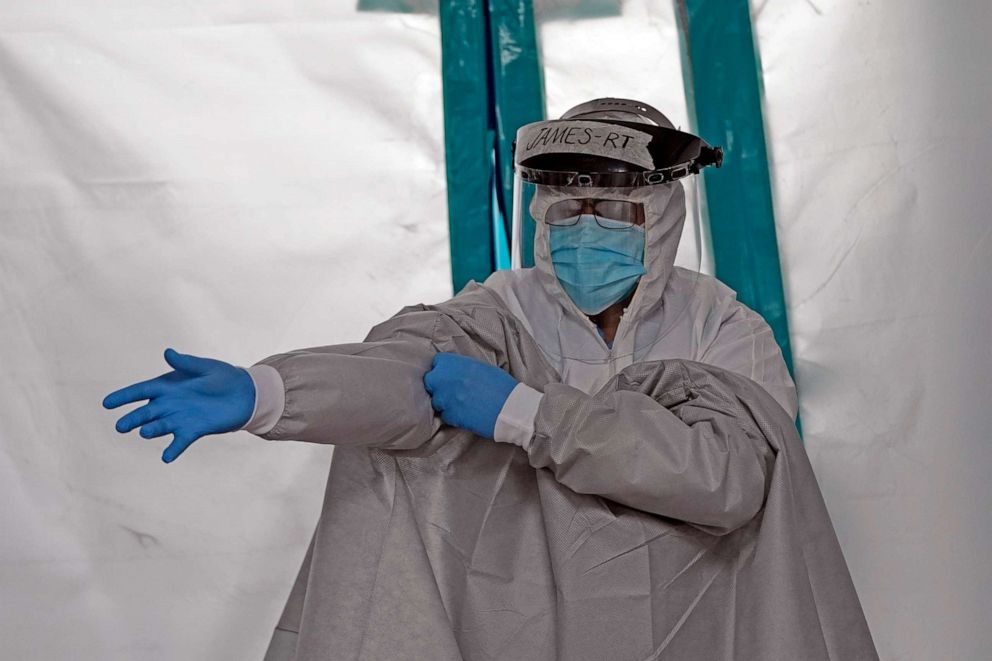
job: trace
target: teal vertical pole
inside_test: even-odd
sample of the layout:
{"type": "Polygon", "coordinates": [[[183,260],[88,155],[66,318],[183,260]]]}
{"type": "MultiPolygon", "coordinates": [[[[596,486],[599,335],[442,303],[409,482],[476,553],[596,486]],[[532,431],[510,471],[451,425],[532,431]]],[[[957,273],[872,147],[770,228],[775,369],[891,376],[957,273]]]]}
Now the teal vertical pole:
{"type": "MultiPolygon", "coordinates": [[[[492,151],[491,172],[492,178],[491,193],[492,223],[492,233],[494,242],[495,258],[495,266],[497,270],[511,268],[511,257],[509,235],[501,206],[501,202],[497,194],[496,174],[497,170],[496,161],[496,151],[495,147],[492,151]]],[[[492,142],[495,146],[495,138],[492,142]]]]}
{"type": "MultiPolygon", "coordinates": [[[[489,0],[489,11],[491,79],[494,103],[494,127],[496,131],[496,153],[494,179],[500,214],[504,222],[504,231],[508,229],[512,206],[513,163],[511,146],[517,130],[521,125],[545,119],[544,84],[532,0],[489,0]]],[[[534,228],[532,222],[524,230],[525,241],[524,254],[532,255],[532,249],[527,249],[533,238],[534,228]]]]}
{"type": "Polygon", "coordinates": [[[486,0],[441,0],[439,4],[441,43],[447,190],[452,281],[455,293],[471,280],[482,281],[494,270],[492,188],[492,136],[489,130],[490,107],[492,102],[488,79],[487,11],[486,0]]]}
{"type": "Polygon", "coordinates": [[[511,208],[513,172],[511,144],[519,125],[544,118],[543,76],[540,67],[532,0],[441,0],[439,7],[441,30],[446,164],[452,279],[456,293],[470,280],[483,281],[495,268],[508,266],[507,225],[511,208]]]}
{"type": "Polygon", "coordinates": [[[754,43],[747,0],[675,0],[682,35],[687,96],[698,134],[709,142],[722,145],[725,153],[722,168],[704,170],[707,208],[717,277],[737,292],[739,300],[761,314],[771,327],[791,373],[793,365],[774,218],[761,104],[762,88],[759,63],[754,43]]]}

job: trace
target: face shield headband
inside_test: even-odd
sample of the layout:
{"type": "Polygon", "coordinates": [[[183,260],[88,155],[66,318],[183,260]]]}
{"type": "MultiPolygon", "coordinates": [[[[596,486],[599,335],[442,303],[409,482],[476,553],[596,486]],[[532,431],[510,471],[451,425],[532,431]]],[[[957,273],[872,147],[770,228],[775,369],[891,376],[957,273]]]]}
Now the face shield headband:
{"type": "Polygon", "coordinates": [[[519,128],[514,145],[514,161],[517,175],[524,181],[539,185],[576,187],[627,188],[669,183],[699,172],[702,168],[712,165],[718,167],[722,164],[723,150],[719,147],[712,147],[696,136],[670,128],[620,120],[594,120],[561,119],[531,123],[519,128]]]}

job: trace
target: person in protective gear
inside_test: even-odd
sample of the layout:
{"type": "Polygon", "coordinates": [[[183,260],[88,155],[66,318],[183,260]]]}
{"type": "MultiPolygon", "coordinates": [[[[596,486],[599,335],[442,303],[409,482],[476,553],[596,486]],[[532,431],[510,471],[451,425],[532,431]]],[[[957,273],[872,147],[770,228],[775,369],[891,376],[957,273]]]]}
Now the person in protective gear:
{"type": "Polygon", "coordinates": [[[234,425],[267,439],[335,444],[321,518],[270,644],[267,659],[597,660],[696,659],[878,659],[863,613],[795,424],[796,391],[768,325],[716,279],[673,264],[687,211],[683,179],[720,160],[720,150],[674,128],[659,111],[626,99],[597,99],[571,109],[562,118],[523,126],[517,133],[513,269],[493,273],[483,284],[471,283],[444,304],[409,306],[373,329],[363,342],[305,349],[271,356],[240,372],[186,356],[166,355],[175,372],[110,394],[106,407],[147,399],[151,402],[120,420],[119,431],[150,427],[149,436],[172,431],[183,450],[198,435],[226,432],[234,425]],[[179,390],[197,401],[189,415],[176,412],[179,390]],[[533,267],[523,268],[524,250],[533,221],[533,267]],[[225,413],[209,413],[208,397],[225,413]]]}

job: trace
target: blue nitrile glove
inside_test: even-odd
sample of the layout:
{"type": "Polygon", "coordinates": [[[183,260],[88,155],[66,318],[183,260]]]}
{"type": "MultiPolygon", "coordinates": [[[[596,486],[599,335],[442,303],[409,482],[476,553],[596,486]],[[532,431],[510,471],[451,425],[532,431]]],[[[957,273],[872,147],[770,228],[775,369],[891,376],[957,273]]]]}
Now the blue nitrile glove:
{"type": "Polygon", "coordinates": [[[452,353],[439,353],[434,356],[431,370],[424,375],[424,385],[431,398],[433,408],[439,412],[443,421],[449,425],[466,429],[478,435],[493,439],[497,418],[511,392],[519,382],[502,369],[475,359],[452,353]]]}
{"type": "Polygon", "coordinates": [[[140,435],[145,438],[153,438],[172,433],[174,438],[162,455],[162,460],[167,463],[172,461],[201,436],[237,430],[249,420],[255,406],[255,388],[251,377],[245,369],[217,360],[181,354],[170,348],[165,350],[164,359],[175,370],[155,378],[128,386],[109,394],[103,401],[103,407],[110,409],[139,400],[150,400],[148,404],[132,411],[117,421],[116,430],[122,434],[141,426],[140,435]]]}

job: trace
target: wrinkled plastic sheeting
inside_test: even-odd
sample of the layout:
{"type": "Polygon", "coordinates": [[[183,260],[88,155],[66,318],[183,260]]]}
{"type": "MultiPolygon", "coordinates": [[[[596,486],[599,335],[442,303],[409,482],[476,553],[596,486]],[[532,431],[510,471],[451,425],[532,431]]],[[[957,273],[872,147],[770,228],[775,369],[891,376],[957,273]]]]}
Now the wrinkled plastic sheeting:
{"type": "Polygon", "coordinates": [[[992,589],[992,567],[987,558],[992,542],[992,494],[987,475],[992,462],[992,238],[990,234],[992,139],[987,129],[992,98],[987,31],[992,22],[992,6],[987,2],[933,3],[922,0],[848,3],[826,0],[752,2],[753,18],[763,66],[766,122],[780,247],[806,443],[882,659],[986,659],[992,644],[986,605],[992,589]]]}
{"type": "Polygon", "coordinates": [[[451,295],[445,196],[438,17],[355,12],[355,2],[174,3],[164,0],[40,1],[0,6],[0,474],[0,646],[3,659],[261,659],[318,516],[331,448],[265,442],[245,433],[203,438],[171,466],[159,461],[166,440],[117,435],[112,426],[121,413],[104,411],[99,402],[112,389],[168,371],[161,354],[166,346],[244,365],[281,350],[361,340],[370,327],[409,303],[442,301],[451,295]]]}

